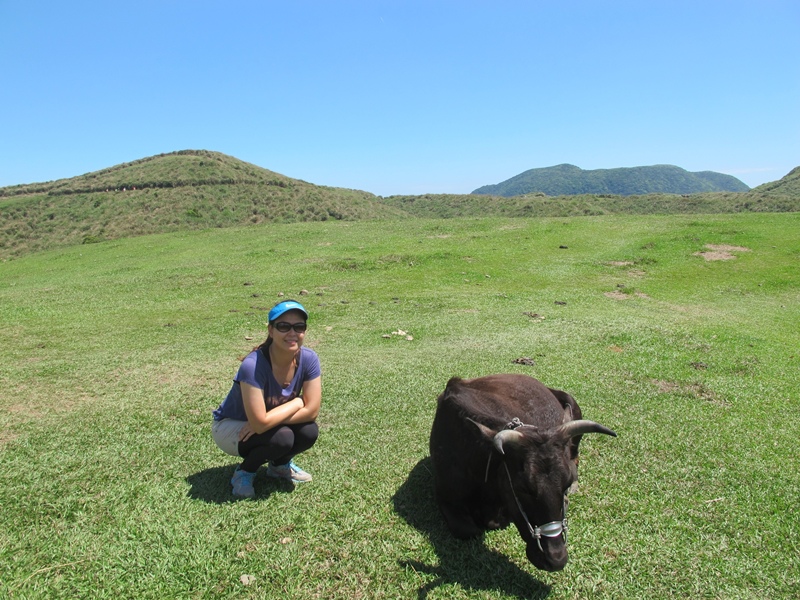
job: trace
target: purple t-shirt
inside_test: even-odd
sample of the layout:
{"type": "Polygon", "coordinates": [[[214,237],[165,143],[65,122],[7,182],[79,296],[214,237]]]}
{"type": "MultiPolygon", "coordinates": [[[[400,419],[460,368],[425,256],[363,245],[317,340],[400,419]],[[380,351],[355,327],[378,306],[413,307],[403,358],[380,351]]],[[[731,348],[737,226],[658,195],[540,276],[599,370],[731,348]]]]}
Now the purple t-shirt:
{"type": "Polygon", "coordinates": [[[256,349],[245,357],[240,366],[231,388],[226,398],[218,408],[213,411],[214,420],[220,420],[228,418],[243,421],[247,420],[242,397],[240,383],[246,383],[264,391],[265,406],[268,411],[301,395],[304,382],[315,379],[321,375],[321,369],[318,355],[311,349],[301,347],[296,370],[293,378],[289,385],[285,387],[274,378],[268,354],[256,349]]]}

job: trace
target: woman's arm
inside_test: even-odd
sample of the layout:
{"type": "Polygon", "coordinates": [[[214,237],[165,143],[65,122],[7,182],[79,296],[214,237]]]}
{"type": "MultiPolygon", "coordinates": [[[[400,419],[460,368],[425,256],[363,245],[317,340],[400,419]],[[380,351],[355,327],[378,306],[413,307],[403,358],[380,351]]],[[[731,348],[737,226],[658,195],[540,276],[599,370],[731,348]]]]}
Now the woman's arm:
{"type": "Polygon", "coordinates": [[[315,378],[304,382],[302,394],[303,407],[292,415],[286,422],[288,424],[297,424],[311,422],[315,420],[318,416],[321,404],[322,390],[321,377],[315,378]]]}
{"type": "Polygon", "coordinates": [[[266,409],[263,390],[246,383],[240,383],[244,408],[248,421],[248,423],[253,432],[259,434],[282,424],[289,423],[291,418],[304,407],[303,399],[299,397],[278,406],[268,411],[266,409]]]}

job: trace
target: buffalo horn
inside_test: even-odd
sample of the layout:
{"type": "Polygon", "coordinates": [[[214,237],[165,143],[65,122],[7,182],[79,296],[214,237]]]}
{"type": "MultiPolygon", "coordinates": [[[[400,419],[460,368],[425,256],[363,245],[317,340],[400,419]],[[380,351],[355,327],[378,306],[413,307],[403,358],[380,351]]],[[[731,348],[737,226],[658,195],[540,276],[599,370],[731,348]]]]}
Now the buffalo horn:
{"type": "Polygon", "coordinates": [[[501,430],[494,436],[493,441],[495,447],[501,454],[505,454],[504,445],[513,446],[518,443],[524,438],[523,434],[515,430],[501,430]]]}
{"type": "Polygon", "coordinates": [[[598,423],[587,420],[575,420],[561,425],[557,430],[557,434],[564,436],[565,438],[569,438],[588,433],[601,433],[616,437],[616,433],[610,429],[598,423]]]}

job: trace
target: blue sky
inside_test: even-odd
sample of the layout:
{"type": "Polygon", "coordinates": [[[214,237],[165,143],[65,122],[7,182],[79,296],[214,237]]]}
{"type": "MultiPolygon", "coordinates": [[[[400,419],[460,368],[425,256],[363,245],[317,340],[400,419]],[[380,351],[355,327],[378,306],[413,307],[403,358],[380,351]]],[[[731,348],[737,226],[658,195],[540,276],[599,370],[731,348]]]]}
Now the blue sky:
{"type": "Polygon", "coordinates": [[[377,194],[467,193],[480,186],[497,183],[528,169],[569,163],[588,169],[674,164],[691,171],[709,170],[732,174],[751,186],[779,179],[800,164],[800,6],[798,0],[476,1],[196,0],[72,1],[0,0],[0,186],[55,180],[162,153],[186,149],[211,149],[314,184],[361,189],[377,194]]]}

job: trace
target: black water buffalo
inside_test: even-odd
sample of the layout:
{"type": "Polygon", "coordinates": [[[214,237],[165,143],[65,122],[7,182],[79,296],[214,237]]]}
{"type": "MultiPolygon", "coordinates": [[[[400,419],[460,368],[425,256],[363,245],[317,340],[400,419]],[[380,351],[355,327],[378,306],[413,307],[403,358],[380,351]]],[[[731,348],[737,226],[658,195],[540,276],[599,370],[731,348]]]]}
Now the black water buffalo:
{"type": "Polygon", "coordinates": [[[452,378],[439,398],[430,438],[430,450],[433,467],[436,501],[452,534],[463,539],[474,537],[486,530],[503,528],[513,521],[525,542],[528,560],[539,569],[555,571],[566,566],[567,492],[577,479],[578,447],[583,433],[600,433],[616,436],[613,431],[597,423],[581,419],[581,411],[574,399],[566,392],[549,388],[534,378],[519,374],[500,374],[471,379],[452,378]]]}

